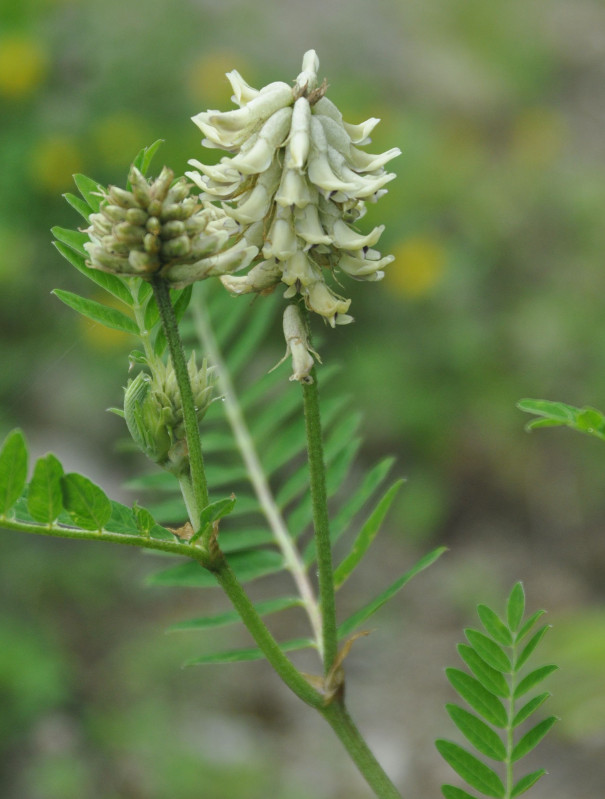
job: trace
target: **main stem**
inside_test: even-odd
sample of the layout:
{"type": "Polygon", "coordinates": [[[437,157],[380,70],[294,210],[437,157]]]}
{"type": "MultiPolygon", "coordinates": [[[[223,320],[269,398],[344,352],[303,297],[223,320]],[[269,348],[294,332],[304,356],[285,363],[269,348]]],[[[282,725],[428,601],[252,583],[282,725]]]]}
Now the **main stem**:
{"type": "Polygon", "coordinates": [[[190,467],[193,508],[187,508],[195,515],[190,521],[197,532],[201,512],[208,505],[209,501],[198,422],[184,350],[178,329],[178,325],[170,297],[168,282],[157,276],[151,283],[168,345],[172,363],[181,395],[181,400],[190,467]]]}
{"type": "Polygon", "coordinates": [[[317,377],[315,368],[311,371],[312,383],[302,384],[307,443],[307,448],[317,561],[320,599],[322,616],[322,633],[324,660],[324,674],[327,676],[331,670],[337,655],[337,635],[332,554],[329,526],[326,481],[317,377]]]}

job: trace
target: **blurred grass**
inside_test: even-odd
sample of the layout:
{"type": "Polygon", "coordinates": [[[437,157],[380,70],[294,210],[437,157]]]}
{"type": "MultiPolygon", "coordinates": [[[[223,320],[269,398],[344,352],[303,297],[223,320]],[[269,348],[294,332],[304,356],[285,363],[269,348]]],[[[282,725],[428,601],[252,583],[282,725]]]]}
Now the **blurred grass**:
{"type": "MultiPolygon", "coordinates": [[[[186,4],[72,0],[2,0],[0,7],[0,403],[0,433],[17,424],[38,433],[39,442],[84,439],[97,467],[117,483],[125,467],[114,460],[113,443],[122,428],[102,410],[119,402],[131,343],[79,320],[48,294],[53,287],[84,291],[81,279],[50,247],[50,226],[78,224],[60,194],[72,190],[72,172],[83,171],[103,182],[122,182],[131,157],[142,145],[165,138],[158,160],[182,173],[189,157],[200,157],[199,134],[188,118],[205,107],[228,108],[230,91],[223,73],[236,67],[252,85],[295,78],[304,49],[316,48],[333,97],[351,121],[381,116],[371,151],[401,146],[388,196],[369,209],[364,225],[387,224],[380,248],[397,256],[382,284],[351,286],[356,325],[324,335],[323,357],[346,363],[343,379],[365,412],[366,454],[396,452],[408,481],[391,532],[408,543],[434,539],[464,548],[470,530],[510,528],[527,564],[562,568],[587,602],[602,603],[605,556],[601,522],[605,508],[603,448],[563,432],[526,435],[515,401],[527,395],[605,407],[603,296],[605,138],[599,110],[604,100],[605,11],[597,0],[559,0],[547,5],[483,0],[325,4],[194,0],[186,4]]],[[[14,575],[0,584],[4,613],[0,650],[16,654],[0,659],[0,697],[10,697],[0,745],[8,755],[24,748],[36,764],[31,770],[17,757],[0,784],[2,796],[154,797],[170,786],[176,799],[193,795],[199,751],[191,762],[179,742],[151,741],[144,768],[133,754],[125,786],[100,793],[96,759],[110,759],[114,726],[94,684],[83,695],[73,690],[99,652],[86,637],[75,653],[73,641],[47,635],[65,609],[92,602],[80,594],[82,575],[99,589],[100,615],[110,611],[125,620],[107,645],[120,648],[145,606],[127,580],[110,577],[122,555],[63,549],[75,577],[64,580],[65,562],[40,543],[3,535],[1,573],[14,575]],[[48,753],[35,737],[57,715],[70,729],[65,750],[48,753]],[[37,557],[50,595],[30,591],[37,557]],[[169,784],[178,772],[184,785],[169,784]]],[[[208,797],[265,795],[277,788],[254,763],[257,754],[233,768],[226,788],[207,762],[208,797]]],[[[127,746],[136,749],[152,727],[171,729],[171,696],[153,702],[144,690],[131,706],[127,746]]],[[[159,660],[145,677],[150,683],[174,679],[175,654],[159,660]]],[[[140,647],[165,647],[154,618],[140,647]]],[[[558,587],[553,582],[542,602],[558,604],[558,587]]],[[[94,621],[87,618],[73,622],[81,636],[94,621]]],[[[603,715],[589,727],[603,729],[603,715]]],[[[111,679],[119,684],[121,664],[111,679]]]]}

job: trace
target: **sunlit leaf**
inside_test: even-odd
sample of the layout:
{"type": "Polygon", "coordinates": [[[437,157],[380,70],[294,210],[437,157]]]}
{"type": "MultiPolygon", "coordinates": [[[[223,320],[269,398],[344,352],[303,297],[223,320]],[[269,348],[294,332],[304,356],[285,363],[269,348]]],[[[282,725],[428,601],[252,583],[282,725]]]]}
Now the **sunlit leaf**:
{"type": "Polygon", "coordinates": [[[540,694],[529,701],[520,709],[518,711],[513,719],[512,726],[515,727],[522,723],[538,709],[543,703],[547,699],[552,695],[548,692],[540,694]]]}
{"type": "Polygon", "coordinates": [[[158,150],[165,141],[162,139],[158,139],[150,145],[141,149],[134,159],[133,164],[142,174],[146,176],[152,160],[158,150]]]}
{"type": "Polygon", "coordinates": [[[78,231],[55,226],[51,230],[52,234],[57,240],[65,245],[85,258],[88,256],[84,246],[89,240],[88,234],[78,231]]]}
{"type": "Polygon", "coordinates": [[[537,631],[528,642],[517,658],[516,669],[519,670],[523,666],[534,651],[546,633],[550,629],[550,625],[545,625],[537,631]]]}
{"type": "Polygon", "coordinates": [[[536,685],[559,668],[555,665],[547,665],[531,672],[524,677],[515,689],[514,694],[515,699],[521,697],[536,685]]]}
{"type": "Polygon", "coordinates": [[[512,799],[514,799],[524,793],[530,788],[543,776],[547,773],[544,769],[540,769],[533,772],[520,779],[514,786],[510,795],[512,799]]]}
{"type": "Polygon", "coordinates": [[[70,193],[65,193],[63,196],[70,206],[75,210],[88,222],[92,210],[88,204],[88,203],[75,195],[70,193]]]}
{"type": "Polygon", "coordinates": [[[506,673],[510,673],[511,669],[511,662],[507,656],[497,644],[481,632],[469,628],[464,631],[468,641],[486,663],[499,671],[506,673]]]}
{"type": "Polygon", "coordinates": [[[62,256],[84,275],[89,279],[104,289],[129,306],[133,305],[132,295],[125,284],[118,276],[88,267],[85,262],[85,257],[60,241],[54,241],[53,244],[62,256]]]}
{"type": "Polygon", "coordinates": [[[517,582],[511,591],[507,603],[507,619],[509,627],[514,633],[518,630],[524,615],[525,609],[525,595],[522,583],[517,582]]]}
{"type": "Polygon", "coordinates": [[[509,698],[510,694],[510,689],[508,684],[501,672],[488,665],[477,653],[473,648],[465,644],[459,644],[457,649],[460,656],[479,681],[489,692],[494,694],[503,698],[509,698]]]}
{"type": "Polygon", "coordinates": [[[517,642],[519,642],[529,633],[531,629],[540,618],[544,615],[545,611],[540,609],[530,616],[523,624],[521,628],[517,634],[517,642]]]}
{"type": "Polygon", "coordinates": [[[477,608],[478,615],[487,633],[498,643],[505,646],[510,646],[512,643],[512,637],[508,628],[493,610],[484,604],[480,604],[477,608]]]}
{"type": "Polygon", "coordinates": [[[82,174],[77,174],[73,176],[78,189],[88,204],[94,212],[98,212],[104,192],[104,187],[100,184],[88,177],[82,174]]]}

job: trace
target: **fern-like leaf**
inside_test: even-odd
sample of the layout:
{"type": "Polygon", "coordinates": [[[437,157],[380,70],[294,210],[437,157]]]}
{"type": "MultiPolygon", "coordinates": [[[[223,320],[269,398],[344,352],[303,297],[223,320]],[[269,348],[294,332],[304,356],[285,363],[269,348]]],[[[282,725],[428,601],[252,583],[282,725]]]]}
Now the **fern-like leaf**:
{"type": "MultiPolygon", "coordinates": [[[[438,739],[436,746],[443,757],[467,784],[485,796],[498,798],[518,796],[528,790],[545,772],[540,769],[513,782],[513,766],[536,747],[558,719],[551,716],[527,728],[521,728],[550,695],[543,692],[518,707],[517,702],[557,668],[551,665],[540,667],[525,674],[524,667],[549,627],[545,626],[534,633],[528,642],[522,643],[543,613],[537,612],[524,622],[525,596],[521,583],[516,583],[508,597],[505,621],[489,607],[480,604],[477,609],[484,631],[469,629],[465,631],[468,643],[459,645],[458,652],[474,676],[458,669],[447,669],[446,673],[451,685],[477,715],[458,705],[446,705],[447,711],[458,729],[479,755],[489,758],[499,764],[494,768],[456,743],[438,739]]],[[[445,784],[441,789],[446,799],[456,799],[471,796],[464,789],[445,784]]]]}

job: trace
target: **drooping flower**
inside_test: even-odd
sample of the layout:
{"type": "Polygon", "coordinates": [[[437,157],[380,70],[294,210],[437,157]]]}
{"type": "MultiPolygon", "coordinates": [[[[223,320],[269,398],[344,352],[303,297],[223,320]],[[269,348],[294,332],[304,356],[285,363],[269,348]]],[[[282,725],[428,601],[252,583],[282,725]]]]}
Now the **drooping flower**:
{"type": "Polygon", "coordinates": [[[223,284],[234,294],[271,291],[281,282],[287,285],[285,297],[302,296],[307,307],[327,319],[332,326],[352,321],[347,312],[351,301],[338,295],[325,279],[331,272],[337,281],[341,272],[359,280],[375,281],[383,278],[383,268],[394,259],[373,249],[385,227],[381,225],[364,235],[354,227],[365,212],[365,202],[377,200],[395,175],[385,171],[384,165],[401,152],[397,147],[375,156],[358,148],[370,142],[369,135],[379,120],[372,118],[358,125],[347,124],[336,106],[326,96],[326,83],[318,84],[319,61],[314,51],[308,51],[303,58],[303,67],[293,86],[278,81],[258,90],[251,88],[236,71],[227,74],[239,109],[226,112],[206,111],[192,118],[204,134],[203,145],[232,152],[234,157],[224,156],[216,166],[208,166],[195,159],[188,162],[198,170],[186,173],[210,198],[222,200],[225,212],[242,227],[242,240],[260,250],[263,258],[246,275],[221,277],[223,284]]]}
{"type": "Polygon", "coordinates": [[[242,239],[226,249],[227,242],[239,229],[238,224],[221,209],[190,195],[192,185],[184,177],[173,183],[174,173],[165,166],[156,180],[149,182],[134,165],[130,170],[129,179],[132,189],[128,191],[115,186],[108,187],[98,212],[90,215],[90,226],[87,231],[90,241],[84,245],[89,256],[89,266],[123,276],[137,276],[149,281],[158,274],[176,289],[213,275],[223,275],[249,264],[259,250],[242,239]]]}

